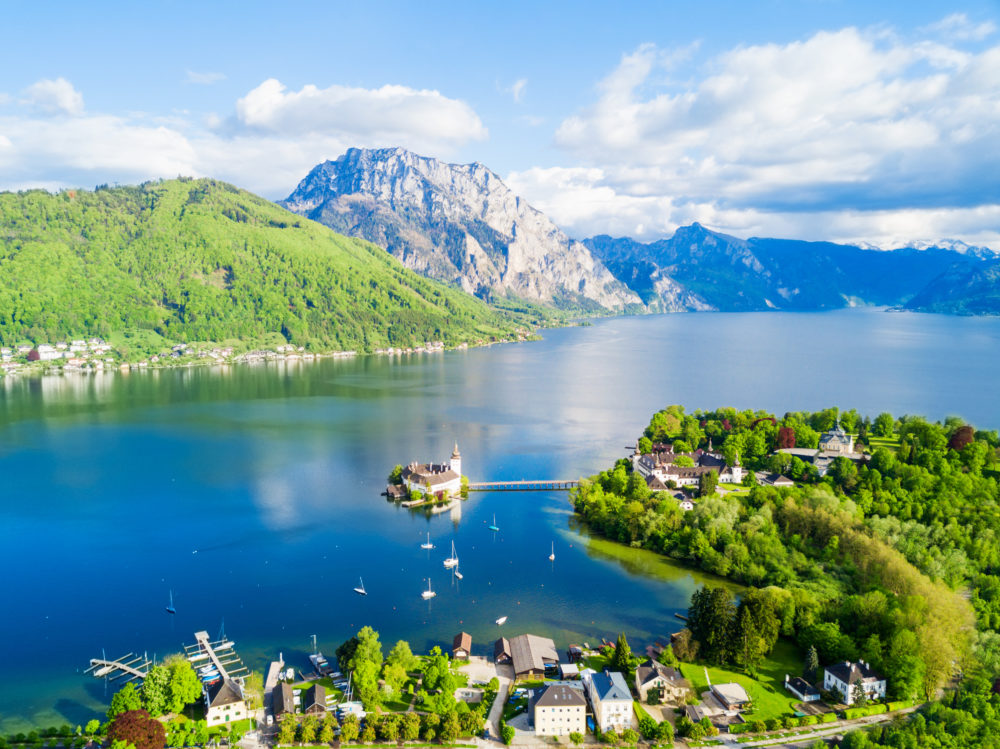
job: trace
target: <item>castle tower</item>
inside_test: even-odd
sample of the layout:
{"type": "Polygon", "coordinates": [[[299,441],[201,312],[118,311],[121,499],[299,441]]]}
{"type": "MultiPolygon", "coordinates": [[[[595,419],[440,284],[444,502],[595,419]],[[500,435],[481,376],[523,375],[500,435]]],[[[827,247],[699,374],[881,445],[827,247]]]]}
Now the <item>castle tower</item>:
{"type": "Polygon", "coordinates": [[[460,476],[462,475],[461,470],[461,458],[458,446],[456,441],[450,460],[450,466],[453,471],[460,476]]]}

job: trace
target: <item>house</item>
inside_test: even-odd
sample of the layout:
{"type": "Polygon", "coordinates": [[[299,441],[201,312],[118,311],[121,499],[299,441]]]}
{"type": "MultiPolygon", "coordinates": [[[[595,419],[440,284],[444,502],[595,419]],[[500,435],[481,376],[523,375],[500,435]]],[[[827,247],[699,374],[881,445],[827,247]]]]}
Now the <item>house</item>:
{"type": "Polygon", "coordinates": [[[530,714],[533,719],[535,734],[542,736],[562,736],[576,732],[582,734],[586,733],[586,715],[587,703],[581,691],[564,685],[554,684],[543,689],[536,690],[532,697],[530,714]]]}
{"type": "Polygon", "coordinates": [[[494,651],[494,661],[498,664],[507,664],[511,662],[511,650],[510,641],[506,638],[501,637],[495,642],[494,651]]]}
{"type": "Polygon", "coordinates": [[[780,474],[761,472],[756,473],[759,484],[766,486],[771,486],[779,488],[793,487],[795,483],[791,479],[780,474]]]}
{"type": "Polygon", "coordinates": [[[559,666],[560,678],[563,680],[574,680],[580,678],[580,671],[578,666],[574,663],[561,663],[559,666]]]}
{"type": "Polygon", "coordinates": [[[797,697],[804,702],[809,702],[818,701],[821,696],[820,691],[807,681],[800,677],[793,678],[786,674],[784,685],[785,689],[797,697]]]}
{"type": "Polygon", "coordinates": [[[461,632],[454,637],[452,652],[452,658],[456,660],[468,660],[470,656],[472,642],[471,635],[465,632],[461,632]]]}
{"type": "MultiPolygon", "coordinates": [[[[529,634],[522,634],[510,639],[508,645],[510,657],[516,678],[543,677],[547,665],[556,665],[560,661],[554,643],[551,639],[529,634]]],[[[500,642],[494,648],[495,656],[500,642]]]]}
{"type": "Polygon", "coordinates": [[[272,710],[275,720],[278,720],[286,714],[295,714],[294,696],[292,688],[290,684],[286,682],[279,682],[274,687],[272,691],[272,710]]]}
{"type": "Polygon", "coordinates": [[[711,694],[716,699],[727,715],[734,715],[748,706],[751,701],[745,689],[739,684],[734,682],[711,685],[711,694]]]}
{"type": "Polygon", "coordinates": [[[325,687],[315,683],[304,692],[302,703],[303,713],[309,715],[323,715],[326,711],[326,700],[325,687]]]}
{"type": "Polygon", "coordinates": [[[595,722],[602,733],[613,730],[618,731],[631,727],[633,710],[633,699],[624,678],[620,672],[603,672],[586,676],[584,684],[592,707],[595,722]]]}
{"type": "Polygon", "coordinates": [[[583,649],[580,645],[572,644],[568,647],[567,654],[568,662],[575,663],[583,659],[583,649]]]}
{"type": "Polygon", "coordinates": [[[641,701],[646,702],[651,688],[660,690],[661,700],[676,702],[682,702],[690,688],[690,684],[677,669],[666,666],[650,658],[636,669],[635,683],[637,692],[641,701]]]}
{"type": "MultiPolygon", "coordinates": [[[[651,483],[656,486],[668,486],[668,482],[673,481],[675,486],[687,486],[698,485],[702,476],[712,471],[716,472],[720,483],[741,483],[744,469],[737,458],[732,466],[728,465],[721,454],[700,449],[690,453],[658,452],[641,454],[637,451],[631,456],[634,470],[644,478],[649,486],[652,478],[657,479],[651,483]],[[690,458],[691,466],[677,465],[676,461],[682,457],[690,458]]],[[[653,491],[663,491],[658,488],[653,491]]]]}
{"type": "Polygon", "coordinates": [[[886,679],[875,672],[867,662],[858,660],[858,662],[844,661],[824,668],[824,689],[839,693],[843,699],[843,703],[849,706],[854,702],[855,685],[860,684],[869,700],[884,698],[886,693],[886,679]]]}
{"type": "Polygon", "coordinates": [[[205,687],[204,696],[206,707],[206,722],[209,727],[242,720],[248,717],[248,713],[241,689],[237,682],[229,678],[225,678],[205,687]]]}
{"type": "Polygon", "coordinates": [[[854,452],[854,435],[847,433],[841,426],[838,419],[833,429],[821,434],[818,444],[821,451],[838,453],[843,455],[847,455],[854,452]]]}
{"type": "Polygon", "coordinates": [[[402,480],[409,491],[419,491],[425,494],[443,495],[444,493],[457,494],[461,491],[461,457],[456,443],[452,454],[448,462],[440,464],[427,463],[423,464],[411,463],[402,470],[402,480]]]}

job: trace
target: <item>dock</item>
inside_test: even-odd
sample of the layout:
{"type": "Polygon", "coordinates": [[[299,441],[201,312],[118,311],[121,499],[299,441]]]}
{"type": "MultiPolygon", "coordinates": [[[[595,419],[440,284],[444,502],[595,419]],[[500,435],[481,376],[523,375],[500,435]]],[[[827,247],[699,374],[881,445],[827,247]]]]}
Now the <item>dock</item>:
{"type": "Polygon", "coordinates": [[[117,659],[111,660],[104,658],[90,658],[90,666],[83,672],[92,674],[96,678],[108,677],[112,681],[127,677],[126,681],[144,680],[153,662],[144,656],[139,656],[133,653],[129,653],[117,659]]]}
{"type": "Polygon", "coordinates": [[[236,644],[226,638],[211,642],[208,633],[205,631],[195,632],[196,645],[184,645],[185,655],[195,669],[207,665],[204,661],[209,661],[218,671],[224,681],[246,675],[249,671],[244,665],[234,649],[236,644]]]}
{"type": "Polygon", "coordinates": [[[533,479],[529,480],[482,482],[468,483],[468,491],[538,491],[569,490],[579,486],[579,480],[541,479],[533,479]]]}

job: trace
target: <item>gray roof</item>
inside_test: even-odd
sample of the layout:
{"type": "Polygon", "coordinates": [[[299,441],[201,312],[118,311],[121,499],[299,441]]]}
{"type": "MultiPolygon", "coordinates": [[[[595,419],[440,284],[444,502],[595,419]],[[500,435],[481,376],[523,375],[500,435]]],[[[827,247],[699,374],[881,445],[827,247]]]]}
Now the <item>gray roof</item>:
{"type": "Polygon", "coordinates": [[[569,707],[574,706],[586,706],[586,701],[584,698],[581,690],[563,685],[552,685],[542,690],[534,703],[536,707],[565,706],[569,707]]]}
{"type": "Polygon", "coordinates": [[[242,693],[238,685],[232,679],[224,679],[208,687],[207,692],[209,706],[213,707],[241,702],[243,701],[242,693]]]}
{"type": "Polygon", "coordinates": [[[799,694],[804,696],[819,695],[820,691],[804,679],[800,677],[795,677],[786,680],[786,688],[790,688],[799,694]]]}
{"type": "Polygon", "coordinates": [[[645,684],[659,678],[661,678],[678,686],[689,686],[689,684],[678,670],[672,667],[666,666],[652,659],[649,659],[635,670],[638,684],[645,684]]]}
{"type": "Polygon", "coordinates": [[[276,684],[272,691],[272,711],[275,715],[279,715],[283,713],[295,713],[293,688],[286,682],[281,682],[276,684]]]}
{"type": "Polygon", "coordinates": [[[599,700],[603,702],[609,700],[632,700],[632,695],[621,673],[616,671],[605,673],[596,673],[591,676],[592,683],[599,700]]]}
{"type": "Polygon", "coordinates": [[[510,639],[510,651],[515,674],[525,673],[531,671],[544,671],[546,663],[558,663],[559,658],[553,640],[529,634],[522,634],[510,639]]]}
{"type": "Polygon", "coordinates": [[[511,656],[511,648],[509,640],[507,638],[501,637],[495,642],[494,651],[494,659],[498,659],[504,656],[508,658],[511,656]]]}
{"type": "Polygon", "coordinates": [[[304,711],[308,710],[316,706],[318,706],[324,710],[326,709],[326,704],[325,687],[318,684],[314,684],[307,689],[303,695],[302,706],[304,711]]]}
{"type": "Polygon", "coordinates": [[[825,667],[825,670],[830,673],[842,682],[850,685],[860,681],[880,681],[884,678],[871,668],[870,664],[863,661],[853,662],[845,661],[825,667]]]}

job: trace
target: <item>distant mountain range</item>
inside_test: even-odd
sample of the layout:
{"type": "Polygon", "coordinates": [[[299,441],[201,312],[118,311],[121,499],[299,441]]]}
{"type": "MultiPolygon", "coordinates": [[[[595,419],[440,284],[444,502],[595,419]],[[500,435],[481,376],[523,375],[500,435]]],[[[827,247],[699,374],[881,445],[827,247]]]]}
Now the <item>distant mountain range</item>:
{"type": "Polygon", "coordinates": [[[510,190],[496,174],[480,164],[456,165],[397,149],[351,149],[337,159],[317,165],[281,205],[347,235],[364,238],[384,248],[413,270],[488,300],[507,294],[549,305],[593,311],[816,310],[871,305],[963,314],[1000,314],[996,277],[1000,256],[990,250],[950,239],[939,246],[917,245],[890,251],[835,243],[759,238],[742,239],[709,230],[697,223],[679,228],[670,238],[648,243],[602,235],[576,242],[510,190]]]}

